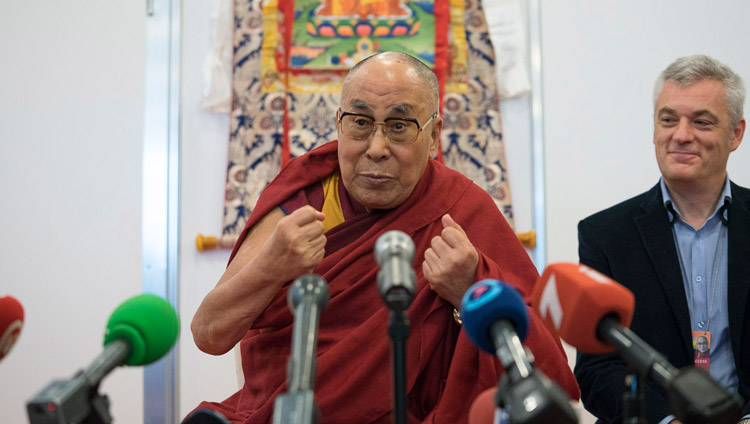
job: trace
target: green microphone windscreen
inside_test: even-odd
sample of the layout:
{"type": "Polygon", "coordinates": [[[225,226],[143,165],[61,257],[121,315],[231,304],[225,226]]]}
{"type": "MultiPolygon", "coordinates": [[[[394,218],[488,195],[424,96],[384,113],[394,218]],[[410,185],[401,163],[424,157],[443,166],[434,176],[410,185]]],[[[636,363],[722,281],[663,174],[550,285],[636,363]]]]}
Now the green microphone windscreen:
{"type": "Polygon", "coordinates": [[[175,343],[179,332],[179,318],[169,302],[158,296],[151,294],[141,294],[128,299],[115,309],[107,324],[104,342],[104,346],[118,339],[124,339],[131,347],[131,352],[124,364],[133,366],[144,365],[154,362],[166,354],[175,343]]]}

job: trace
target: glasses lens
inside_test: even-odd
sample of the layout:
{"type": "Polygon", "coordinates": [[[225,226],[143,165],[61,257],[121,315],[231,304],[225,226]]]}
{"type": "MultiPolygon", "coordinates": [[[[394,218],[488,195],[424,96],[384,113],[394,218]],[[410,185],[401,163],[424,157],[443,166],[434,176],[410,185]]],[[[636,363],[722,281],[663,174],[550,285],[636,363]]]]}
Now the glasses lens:
{"type": "Polygon", "coordinates": [[[373,120],[366,117],[353,115],[346,115],[341,119],[342,126],[342,130],[346,136],[358,139],[368,138],[372,132],[373,128],[373,120]]]}
{"type": "MultiPolygon", "coordinates": [[[[415,122],[398,119],[389,119],[384,123],[386,136],[392,143],[401,144],[408,144],[416,141],[419,131],[419,127],[415,122]]],[[[342,130],[345,135],[354,139],[368,139],[372,133],[375,123],[371,118],[357,115],[345,115],[341,120],[342,130]]]]}
{"type": "Polygon", "coordinates": [[[416,140],[419,130],[416,123],[409,121],[397,119],[393,119],[385,122],[386,130],[386,134],[389,140],[394,143],[412,143],[416,140]]]}

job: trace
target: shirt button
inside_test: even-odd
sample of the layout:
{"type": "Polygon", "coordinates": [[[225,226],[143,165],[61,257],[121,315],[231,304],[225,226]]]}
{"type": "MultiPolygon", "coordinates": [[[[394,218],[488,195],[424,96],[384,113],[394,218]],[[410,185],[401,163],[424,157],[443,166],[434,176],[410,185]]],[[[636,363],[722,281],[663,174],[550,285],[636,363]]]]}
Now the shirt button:
{"type": "Polygon", "coordinates": [[[705,323],[701,321],[701,322],[698,323],[698,327],[701,329],[703,329],[705,325],[705,323]]]}
{"type": "Polygon", "coordinates": [[[701,282],[702,281],[702,277],[701,276],[697,276],[696,279],[697,282],[701,282]]]}

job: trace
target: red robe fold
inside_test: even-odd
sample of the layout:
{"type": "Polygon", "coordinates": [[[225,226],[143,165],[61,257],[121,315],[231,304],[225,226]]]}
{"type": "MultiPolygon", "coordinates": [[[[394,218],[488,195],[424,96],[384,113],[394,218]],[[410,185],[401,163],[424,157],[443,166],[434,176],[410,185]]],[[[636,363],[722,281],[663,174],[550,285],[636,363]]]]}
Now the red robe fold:
{"type": "MultiPolygon", "coordinates": [[[[408,423],[465,423],[472,400],[485,389],[496,386],[503,371],[494,355],[478,351],[453,319],[453,306],[433,292],[422,274],[421,265],[432,238],[442,232],[441,217],[448,212],[463,229],[480,254],[476,280],[492,278],[507,282],[517,288],[528,302],[538,274],[524,249],[489,195],[468,179],[432,159],[410,197],[396,209],[357,216],[327,232],[326,256],[314,271],[328,281],[331,298],[320,319],[315,384],[315,400],[320,407],[324,423],[390,423],[392,406],[392,374],[390,360],[390,340],[387,333],[389,313],[377,290],[376,277],[378,268],[372,251],[378,236],[389,230],[400,230],[411,236],[416,246],[414,263],[417,277],[417,293],[407,312],[411,330],[406,349],[408,423]]],[[[203,403],[199,406],[218,410],[236,424],[267,423],[272,419],[274,398],[286,390],[286,370],[294,319],[287,304],[287,283],[240,342],[245,383],[239,391],[222,403],[203,403]]],[[[337,144],[334,140],[290,162],[263,192],[233,252],[232,258],[251,226],[297,191],[320,181],[338,169],[337,144]]],[[[579,395],[578,388],[559,341],[543,325],[535,312],[530,309],[530,329],[525,344],[532,350],[539,368],[577,401],[579,395]]]]}

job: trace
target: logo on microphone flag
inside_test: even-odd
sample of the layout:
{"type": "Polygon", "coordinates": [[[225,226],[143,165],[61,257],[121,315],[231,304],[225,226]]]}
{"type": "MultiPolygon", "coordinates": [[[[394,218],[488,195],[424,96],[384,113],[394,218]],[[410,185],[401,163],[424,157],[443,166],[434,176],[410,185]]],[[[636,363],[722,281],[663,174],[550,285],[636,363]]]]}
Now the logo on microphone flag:
{"type": "Polygon", "coordinates": [[[539,309],[540,315],[543,320],[547,320],[547,316],[551,319],[556,331],[559,331],[562,323],[563,312],[557,290],[556,278],[552,273],[547,284],[544,288],[539,303],[539,309]]]}
{"type": "Polygon", "coordinates": [[[478,282],[473,285],[466,294],[464,300],[464,308],[471,311],[480,308],[489,302],[497,298],[502,293],[503,288],[499,281],[490,279],[486,279],[478,282]]]}

